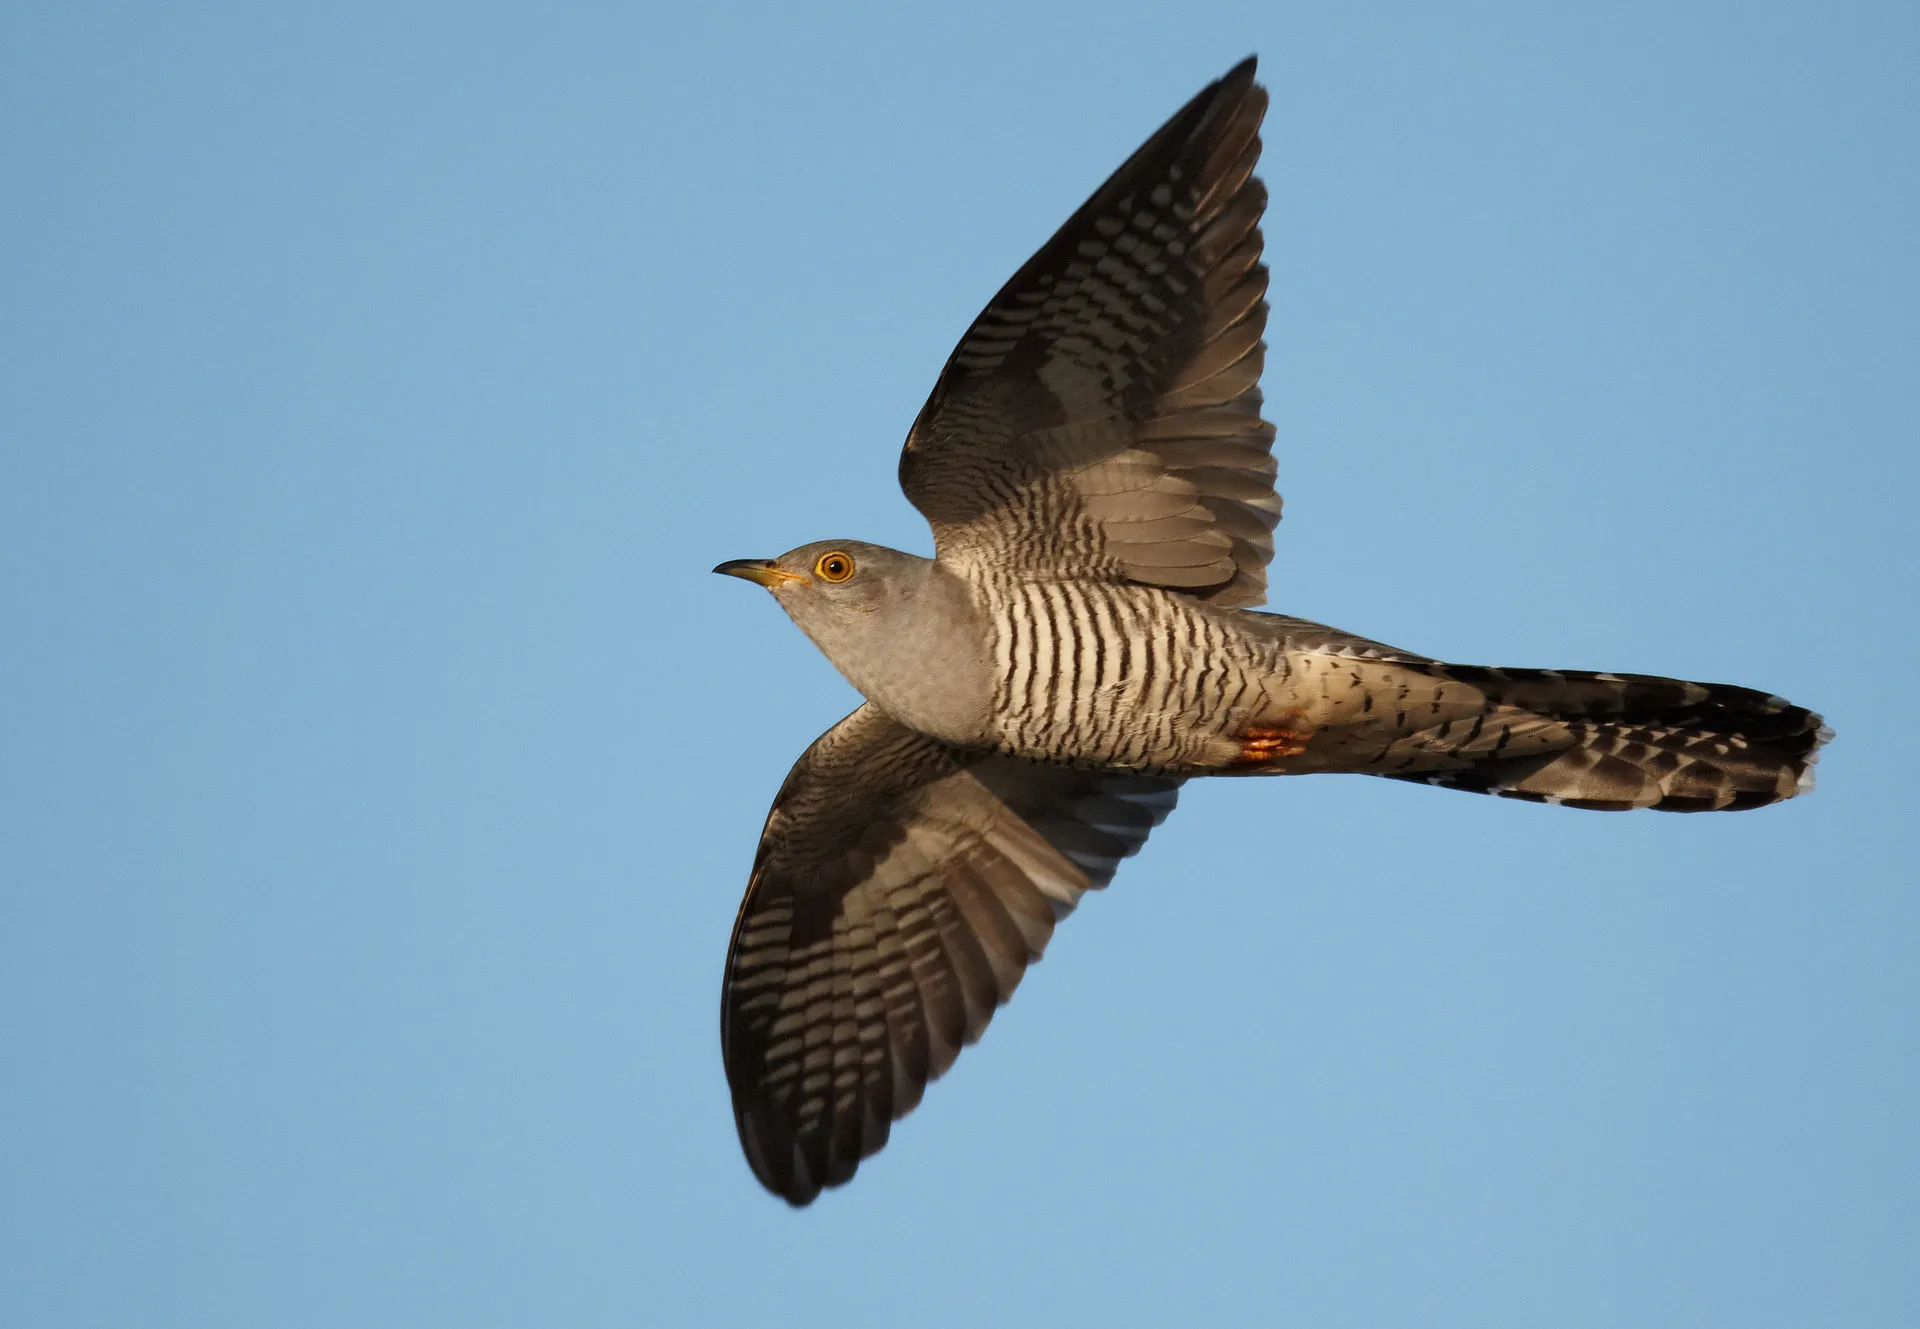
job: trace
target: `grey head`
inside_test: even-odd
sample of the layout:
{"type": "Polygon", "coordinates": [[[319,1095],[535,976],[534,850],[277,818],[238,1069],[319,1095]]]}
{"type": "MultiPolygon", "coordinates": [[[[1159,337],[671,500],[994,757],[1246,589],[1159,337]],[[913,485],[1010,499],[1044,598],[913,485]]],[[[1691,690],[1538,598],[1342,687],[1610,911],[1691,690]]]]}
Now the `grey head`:
{"type": "Polygon", "coordinates": [[[984,734],[991,684],[986,660],[987,636],[964,582],[934,560],[865,542],[838,540],[805,544],[772,559],[736,559],[715,566],[713,572],[752,581],[764,587],[845,678],[870,701],[908,726],[952,743],[971,745],[984,734]]]}

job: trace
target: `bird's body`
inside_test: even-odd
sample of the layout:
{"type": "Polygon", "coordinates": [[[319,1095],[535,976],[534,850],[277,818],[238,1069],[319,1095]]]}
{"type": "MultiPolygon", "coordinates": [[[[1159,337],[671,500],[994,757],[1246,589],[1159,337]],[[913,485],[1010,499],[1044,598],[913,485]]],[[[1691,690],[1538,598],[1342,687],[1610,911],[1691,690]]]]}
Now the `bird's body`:
{"type": "Polygon", "coordinates": [[[770,812],[729,955],[721,1034],[742,1144],[759,1179],[795,1205],[846,1179],[1007,997],[1081,892],[1102,886],[1172,808],[1181,782],[1198,776],[1361,773],[1590,809],[1729,810],[1762,806],[1803,792],[1826,731],[1817,715],[1758,690],[1646,676],[1451,665],[1311,622],[1258,611],[1280,507],[1259,391],[1266,286],[1258,224],[1266,193],[1253,173],[1265,100],[1248,61],[1189,103],[1117,172],[991,302],[955,351],[902,451],[901,484],[935,530],[935,559],[852,541],[824,542],[715,569],[762,583],[867,700],[800,758],[770,812]]]}
{"type": "MultiPolygon", "coordinates": [[[[826,619],[815,639],[871,704],[908,727],[956,747],[1083,769],[1170,776],[1360,773],[1474,787],[1466,772],[1492,792],[1588,807],[1712,810],[1775,801],[1797,792],[1818,719],[1776,697],[1740,688],[1634,675],[1450,665],[1305,620],[1216,605],[1167,589],[1129,583],[951,569],[938,562],[850,540],[796,550],[796,566],[828,550],[846,551],[860,569],[888,563],[885,601],[826,619]],[[1804,733],[1807,744],[1753,752],[1749,739],[1761,733],[1779,742],[1804,733]]],[[[823,619],[804,610],[795,618],[812,632],[823,619]]]]}

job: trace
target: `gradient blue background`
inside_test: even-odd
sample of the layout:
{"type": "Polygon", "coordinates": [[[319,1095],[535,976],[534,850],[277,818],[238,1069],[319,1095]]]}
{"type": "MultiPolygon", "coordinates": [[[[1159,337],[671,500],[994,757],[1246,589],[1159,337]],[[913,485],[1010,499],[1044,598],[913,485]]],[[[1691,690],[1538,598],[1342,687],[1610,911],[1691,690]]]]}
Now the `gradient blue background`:
{"type": "Polygon", "coordinates": [[[5,187],[0,416],[0,1322],[13,1326],[939,1325],[1280,1323],[1322,1326],[1911,1326],[1920,1322],[1920,897],[1915,874],[1916,347],[1920,344],[1920,12],[1905,4],[1513,6],[984,4],[934,17],[884,7],[328,5],[272,18],[239,6],[10,5],[0,28],[5,187]],[[893,480],[897,446],[953,341],[996,286],[1165,114],[1251,49],[1269,87],[1270,404],[1288,509],[1275,560],[1274,606],[1460,661],[1647,671],[1761,686],[1825,710],[1839,730],[1815,798],[1739,817],[1596,816],[1351,778],[1202,785],[1107,894],[1084,905],[1001,1019],[850,1188],[797,1215],[759,1191],[737,1153],[716,1046],[719,968],[762,816],[787,765],[854,697],[764,596],[707,568],[835,534],[929,547],[893,480]]]}

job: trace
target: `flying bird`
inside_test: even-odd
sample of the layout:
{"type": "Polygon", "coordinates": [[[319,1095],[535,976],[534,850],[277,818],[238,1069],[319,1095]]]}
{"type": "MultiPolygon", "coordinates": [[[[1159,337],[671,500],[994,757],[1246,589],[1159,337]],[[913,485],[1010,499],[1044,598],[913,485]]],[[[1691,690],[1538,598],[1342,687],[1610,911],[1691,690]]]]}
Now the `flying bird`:
{"type": "Polygon", "coordinates": [[[1359,773],[1583,809],[1741,810],[1786,800],[1810,787],[1816,751],[1831,736],[1818,715],[1761,691],[1652,676],[1454,665],[1300,619],[1260,612],[1280,504],[1260,388],[1267,304],[1260,224],[1267,192],[1255,173],[1266,97],[1251,57],[1188,102],[1117,170],[987,304],[953,352],[903,445],[899,483],[933,529],[933,559],[843,538],[714,569],[762,585],[866,700],[806,749],[777,792],[728,949],[721,1005],[722,1049],[740,1141],[756,1178],[795,1207],[848,1180],[1004,1003],[1084,892],[1103,887],[1172,810],[1182,782],[1199,776],[1359,773]]]}

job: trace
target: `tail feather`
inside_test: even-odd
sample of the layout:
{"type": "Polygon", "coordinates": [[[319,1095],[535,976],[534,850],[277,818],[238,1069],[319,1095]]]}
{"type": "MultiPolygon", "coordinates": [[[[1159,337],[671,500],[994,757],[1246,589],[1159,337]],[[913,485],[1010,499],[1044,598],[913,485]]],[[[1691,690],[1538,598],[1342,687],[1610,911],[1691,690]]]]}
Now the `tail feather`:
{"type": "Polygon", "coordinates": [[[1681,812],[1748,809],[1781,801],[1811,789],[1819,748],[1833,736],[1819,715],[1772,695],[1745,688],[1640,675],[1435,665],[1422,671],[1478,688],[1496,706],[1527,714],[1560,729],[1565,745],[1523,756],[1460,752],[1461,766],[1388,776],[1448,788],[1596,810],[1652,809],[1681,812]]]}

